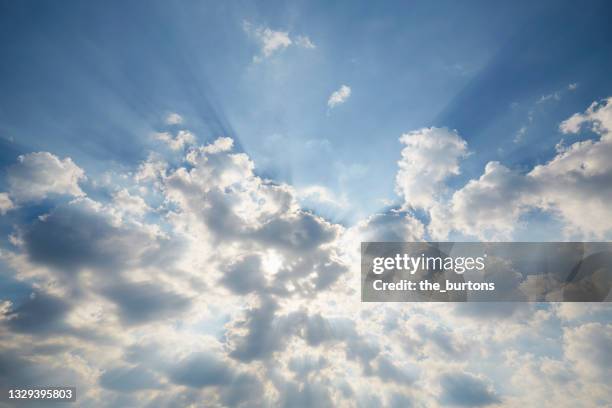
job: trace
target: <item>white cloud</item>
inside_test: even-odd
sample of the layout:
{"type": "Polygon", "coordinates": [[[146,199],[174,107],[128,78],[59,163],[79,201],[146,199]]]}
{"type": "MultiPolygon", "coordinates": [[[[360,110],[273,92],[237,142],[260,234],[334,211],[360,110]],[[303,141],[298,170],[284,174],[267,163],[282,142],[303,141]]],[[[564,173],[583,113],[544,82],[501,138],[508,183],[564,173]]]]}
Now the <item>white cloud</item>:
{"type": "Polygon", "coordinates": [[[242,23],[244,31],[258,42],[260,46],[260,54],[255,56],[253,59],[254,62],[260,62],[292,46],[295,46],[306,49],[315,49],[316,46],[307,35],[298,35],[292,38],[288,31],[277,31],[265,26],[255,27],[250,23],[246,21],[242,23]]]}
{"type": "Polygon", "coordinates": [[[7,193],[0,193],[0,215],[2,215],[6,214],[10,210],[15,208],[14,204],[7,193]]]}
{"type": "Polygon", "coordinates": [[[124,188],[118,191],[113,194],[113,201],[117,209],[124,213],[131,214],[137,216],[141,216],[145,214],[150,209],[143,198],[137,195],[130,194],[128,190],[124,188]]]}
{"type": "Polygon", "coordinates": [[[608,100],[590,106],[585,113],[577,113],[559,126],[564,133],[578,132],[582,126],[589,125],[594,132],[600,136],[598,140],[588,140],[575,143],[567,147],[559,145],[557,155],[547,163],[536,166],[526,173],[514,171],[497,162],[490,162],[486,165],[484,174],[478,179],[469,181],[466,185],[453,193],[450,199],[445,198],[445,178],[459,172],[458,159],[465,155],[465,142],[457,135],[430,129],[423,129],[401,139],[407,146],[402,153],[403,157],[399,164],[396,186],[398,193],[403,196],[405,205],[428,209],[431,217],[429,229],[433,236],[443,240],[453,230],[482,239],[509,239],[520,224],[521,217],[529,211],[535,209],[546,211],[563,222],[566,237],[582,237],[602,239],[612,234],[612,211],[608,204],[612,199],[612,164],[609,159],[612,155],[612,103],[608,100]]]}
{"type": "MultiPolygon", "coordinates": [[[[173,161],[169,165],[160,154],[151,153],[133,178],[146,184],[147,195],[137,196],[140,185],[124,185],[105,202],[82,197],[51,208],[29,221],[14,217],[13,247],[1,248],[0,257],[11,277],[33,287],[34,295],[19,302],[0,301],[0,328],[3,334],[0,358],[11,371],[0,374],[0,381],[28,385],[57,381],[78,385],[81,406],[148,406],[197,405],[204,400],[215,406],[277,406],[286,405],[373,406],[437,405],[441,404],[522,406],[527,405],[590,406],[609,399],[609,325],[584,326],[593,314],[582,314],[578,322],[546,304],[513,306],[489,304],[471,313],[453,304],[368,304],[359,302],[359,242],[363,240],[422,240],[426,232],[422,221],[403,210],[373,215],[350,229],[327,221],[299,205],[297,188],[258,177],[251,157],[233,149],[233,139],[225,137],[203,146],[192,146],[176,161],[176,154],[162,149],[173,161]],[[568,378],[562,397],[549,391],[568,378]],[[500,317],[493,326],[482,322],[492,316],[500,317]]],[[[515,201],[508,186],[515,185],[520,192],[530,191],[522,185],[529,176],[490,162],[482,176],[465,186],[455,205],[443,182],[459,172],[458,162],[467,152],[467,145],[454,131],[433,128],[414,132],[403,140],[403,196],[411,200],[410,185],[421,191],[415,202],[432,212],[439,208],[464,221],[462,228],[503,228],[502,224],[471,225],[461,206],[481,196],[499,207],[515,201]],[[439,181],[433,192],[442,206],[425,198],[427,189],[411,179],[416,174],[439,181]]],[[[500,213],[485,214],[497,220],[500,213]]],[[[326,194],[317,187],[311,193],[326,194]]]]}
{"type": "Polygon", "coordinates": [[[526,135],[528,130],[527,126],[522,126],[517,132],[513,140],[514,143],[521,143],[526,135]]]}
{"type": "Polygon", "coordinates": [[[192,145],[196,143],[196,138],[194,134],[189,131],[185,130],[180,130],[174,138],[169,132],[159,132],[154,135],[156,139],[164,142],[173,150],[181,150],[187,146],[192,145]]]}
{"type": "Polygon", "coordinates": [[[171,112],[166,116],[165,120],[166,124],[171,125],[177,125],[183,123],[183,117],[177,113],[173,112],[171,112]]]}
{"type": "Polygon", "coordinates": [[[568,90],[573,91],[577,89],[578,87],[578,83],[570,83],[568,86],[568,90]]]}
{"type": "Polygon", "coordinates": [[[562,122],[559,127],[560,131],[566,134],[571,133],[578,133],[581,129],[582,125],[586,124],[590,124],[593,131],[602,135],[607,135],[612,129],[612,96],[600,102],[593,102],[584,113],[576,113],[566,120],[562,122]]]}
{"type": "Polygon", "coordinates": [[[561,99],[561,95],[560,92],[556,91],[558,92],[553,92],[553,93],[541,96],[539,100],[536,102],[539,104],[552,100],[558,101],[561,99]]]}
{"type": "Polygon", "coordinates": [[[373,215],[359,222],[349,230],[349,233],[356,243],[368,241],[409,242],[422,240],[425,234],[425,229],[423,223],[409,214],[405,214],[398,212],[390,211],[390,212],[373,215]]]}
{"type": "Polygon", "coordinates": [[[288,47],[292,44],[292,40],[289,37],[288,32],[274,31],[268,28],[264,28],[262,29],[258,29],[256,33],[262,44],[262,53],[264,57],[269,57],[274,53],[278,51],[282,50],[288,47]]]}
{"type": "Polygon", "coordinates": [[[330,96],[327,102],[328,107],[331,109],[335,108],[335,107],[344,103],[348,100],[351,95],[351,88],[346,85],[342,85],[338,90],[333,92],[330,96]]]}
{"type": "Polygon", "coordinates": [[[437,128],[431,127],[401,135],[400,142],[405,145],[401,153],[402,157],[398,163],[399,170],[396,176],[396,192],[404,198],[404,202],[408,207],[423,208],[429,208],[440,199],[446,188],[443,182],[451,176],[460,174],[459,160],[468,154],[466,142],[460,138],[456,131],[452,131],[444,128],[437,128]]]}
{"type": "Polygon", "coordinates": [[[69,158],[61,160],[56,156],[47,152],[38,152],[19,156],[18,163],[9,167],[7,171],[7,178],[10,196],[18,202],[30,201],[43,199],[52,194],[62,194],[74,196],[85,196],[78,183],[86,177],[84,171],[69,158]]]}
{"type": "Polygon", "coordinates": [[[301,202],[306,203],[312,202],[315,203],[340,208],[344,208],[348,207],[348,202],[346,196],[337,196],[334,192],[323,186],[319,185],[310,185],[297,190],[297,196],[301,202]]]}
{"type": "Polygon", "coordinates": [[[577,327],[565,329],[563,337],[565,353],[568,359],[575,364],[576,368],[582,376],[596,380],[599,378],[609,378],[612,374],[612,324],[588,323],[577,327]]]}
{"type": "Polygon", "coordinates": [[[308,49],[314,49],[317,47],[316,46],[311,40],[308,36],[304,36],[298,35],[295,39],[295,44],[299,46],[308,49]]]}
{"type": "Polygon", "coordinates": [[[476,236],[480,238],[491,237],[502,239],[509,239],[508,233],[513,231],[523,210],[521,203],[521,197],[526,191],[526,181],[523,176],[509,169],[497,162],[489,162],[485,168],[484,174],[477,180],[471,180],[462,188],[453,194],[448,206],[436,206],[432,212],[432,221],[430,227],[433,234],[438,237],[446,236],[452,228],[468,235],[476,236]]]}

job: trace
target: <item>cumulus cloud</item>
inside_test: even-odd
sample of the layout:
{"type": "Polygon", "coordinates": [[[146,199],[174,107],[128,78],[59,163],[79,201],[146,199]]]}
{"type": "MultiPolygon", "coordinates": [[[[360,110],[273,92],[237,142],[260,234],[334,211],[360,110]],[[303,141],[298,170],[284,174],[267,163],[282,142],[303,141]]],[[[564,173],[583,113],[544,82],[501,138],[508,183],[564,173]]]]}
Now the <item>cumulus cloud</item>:
{"type": "Polygon", "coordinates": [[[171,369],[170,376],[171,380],[175,383],[196,388],[225,384],[229,382],[234,374],[228,367],[228,363],[221,360],[212,353],[193,353],[181,361],[171,369]]]}
{"type": "Polygon", "coordinates": [[[581,375],[591,379],[608,378],[612,375],[612,324],[591,323],[587,323],[577,327],[565,329],[563,335],[564,345],[564,349],[568,359],[574,364],[581,375]]]}
{"type": "Polygon", "coordinates": [[[156,230],[151,230],[137,225],[123,224],[104,207],[94,205],[87,201],[76,201],[65,205],[59,206],[21,229],[19,242],[25,253],[32,262],[55,268],[62,274],[73,274],[86,267],[112,270],[137,262],[146,252],[158,249],[161,242],[156,230]]]}
{"type": "Polygon", "coordinates": [[[129,325],[141,324],[153,320],[157,320],[175,316],[187,309],[191,303],[189,299],[183,296],[165,289],[155,284],[148,282],[142,282],[136,283],[120,281],[102,289],[103,294],[117,305],[119,318],[124,324],[129,325]]]}
{"type": "Polygon", "coordinates": [[[154,135],[156,139],[166,143],[172,150],[180,150],[188,146],[196,143],[196,138],[194,134],[189,131],[185,130],[180,130],[174,137],[168,132],[159,132],[154,135]]]}
{"type": "Polygon", "coordinates": [[[10,210],[15,208],[15,204],[12,201],[7,193],[0,193],[0,215],[2,215],[6,214],[10,210]]]}
{"type": "Polygon", "coordinates": [[[350,98],[352,92],[350,87],[346,85],[342,85],[339,89],[333,92],[330,96],[327,102],[328,107],[331,109],[335,108],[335,107],[344,103],[350,98]]]}
{"type": "Polygon", "coordinates": [[[10,196],[19,202],[33,201],[43,199],[52,194],[59,194],[73,196],[85,196],[78,183],[86,177],[84,171],[73,162],[71,158],[60,159],[56,156],[47,152],[38,152],[19,156],[18,162],[7,169],[7,178],[10,196]]]}
{"type": "Polygon", "coordinates": [[[485,168],[484,174],[478,180],[471,180],[462,188],[453,194],[448,207],[432,204],[432,219],[430,228],[434,236],[443,236],[448,234],[451,228],[457,230],[465,234],[480,237],[489,237],[502,236],[507,232],[512,231],[517,224],[523,209],[522,196],[528,189],[527,182],[523,176],[509,169],[497,162],[489,162],[485,168]]]}
{"type": "Polygon", "coordinates": [[[442,392],[440,400],[444,405],[472,407],[481,406],[486,406],[500,402],[493,389],[483,379],[468,373],[460,372],[444,373],[440,378],[440,384],[442,388],[442,392]]]}
{"type": "Polygon", "coordinates": [[[292,37],[288,31],[277,31],[265,26],[256,27],[246,21],[243,24],[244,31],[258,42],[260,46],[260,54],[255,56],[253,59],[254,62],[260,62],[292,46],[308,49],[315,49],[316,47],[309,37],[304,35],[299,35],[292,37]]]}
{"type": "Polygon", "coordinates": [[[13,330],[18,332],[42,334],[66,332],[68,328],[63,319],[70,309],[70,305],[66,302],[58,297],[42,293],[33,292],[30,296],[27,301],[9,311],[5,314],[9,327],[13,330]]]}
{"type": "Polygon", "coordinates": [[[113,194],[113,201],[117,209],[124,213],[131,214],[137,216],[142,216],[151,209],[147,204],[143,198],[137,195],[130,194],[130,192],[125,188],[118,191],[113,194]]]}
{"type": "Polygon", "coordinates": [[[349,233],[355,236],[355,241],[369,241],[408,242],[421,240],[425,232],[425,227],[423,223],[408,213],[396,211],[389,211],[389,212],[372,215],[366,219],[358,222],[356,226],[352,227],[349,233]]]}
{"type": "Polygon", "coordinates": [[[449,177],[460,173],[459,160],[467,155],[467,143],[454,131],[442,128],[432,128],[423,129],[405,134],[400,138],[400,142],[405,145],[401,153],[402,157],[398,164],[399,169],[396,178],[396,192],[403,197],[406,205],[412,207],[429,208],[440,199],[445,187],[443,182],[449,177]]]}
{"type": "Polygon", "coordinates": [[[483,239],[510,239],[526,214],[534,210],[546,212],[563,223],[564,232],[567,237],[581,237],[601,239],[612,233],[611,213],[607,204],[612,198],[611,180],[612,168],[608,159],[612,154],[612,141],[610,130],[612,126],[612,104],[610,99],[591,105],[585,112],[576,114],[560,124],[560,130],[565,133],[575,133],[587,125],[599,138],[574,143],[568,146],[558,144],[556,156],[546,163],[537,166],[526,172],[511,169],[498,162],[487,162],[483,174],[477,179],[470,180],[461,188],[451,192],[446,186],[446,179],[460,172],[459,160],[467,154],[467,143],[455,132],[432,128],[412,132],[399,139],[408,146],[403,149],[396,181],[396,191],[404,198],[404,206],[425,209],[430,214],[429,232],[435,239],[444,239],[453,231],[483,239]]]}
{"type": "MultiPolygon", "coordinates": [[[[593,405],[608,398],[609,316],[603,311],[576,312],[563,307],[525,304],[521,307],[491,304],[477,310],[450,305],[412,304],[362,304],[359,300],[359,242],[367,240],[424,240],[433,222],[447,219],[454,228],[475,233],[506,228],[520,218],[522,205],[553,209],[532,198],[557,182],[550,171],[574,173],[577,165],[550,161],[538,176],[512,170],[499,163],[488,164],[483,175],[453,193],[444,184],[460,171],[459,164],[468,147],[454,130],[431,128],[405,135],[397,188],[406,205],[370,216],[350,228],[333,223],[300,206],[300,189],[260,177],[250,156],[235,149],[232,138],[222,137],[206,145],[189,144],[174,152],[151,153],[121,186],[94,198],[78,197],[67,203],[48,194],[50,204],[26,220],[15,218],[10,243],[2,246],[3,275],[26,287],[24,296],[7,289],[0,298],[0,383],[79,385],[79,404],[86,406],[190,406],[206,401],[214,406],[438,406],[525,405],[524,401],[561,401],[545,392],[553,382],[565,380],[559,370],[567,370],[572,381],[561,402],[567,405],[593,405]],[[492,207],[485,223],[469,218],[468,207],[484,200],[492,207]],[[417,177],[434,179],[434,188],[419,184],[417,177]],[[414,208],[427,212],[431,218],[416,216],[414,208]],[[592,358],[582,358],[586,348],[595,351],[592,358]],[[482,324],[495,317],[497,325],[482,324]]],[[[602,136],[584,147],[589,149],[606,138],[602,136]]]]}

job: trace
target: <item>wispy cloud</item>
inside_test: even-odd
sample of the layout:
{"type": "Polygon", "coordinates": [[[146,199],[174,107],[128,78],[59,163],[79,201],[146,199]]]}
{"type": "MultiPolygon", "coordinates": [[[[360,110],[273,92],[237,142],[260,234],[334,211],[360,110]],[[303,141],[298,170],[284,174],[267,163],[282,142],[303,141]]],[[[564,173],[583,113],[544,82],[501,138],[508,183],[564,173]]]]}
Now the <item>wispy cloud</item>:
{"type": "Polygon", "coordinates": [[[166,117],[165,120],[166,124],[171,125],[175,125],[183,123],[183,117],[179,114],[174,112],[170,112],[166,117]]]}
{"type": "Polygon", "coordinates": [[[276,54],[292,46],[308,49],[315,49],[316,47],[309,37],[304,35],[299,35],[292,37],[288,31],[277,31],[265,26],[259,26],[255,27],[251,22],[243,21],[243,28],[246,33],[257,41],[260,46],[260,54],[253,57],[253,62],[259,62],[276,54]]]}
{"type": "Polygon", "coordinates": [[[335,108],[335,107],[344,103],[350,98],[352,91],[350,87],[346,85],[342,85],[338,90],[333,92],[330,96],[327,102],[328,107],[331,109],[335,108]]]}

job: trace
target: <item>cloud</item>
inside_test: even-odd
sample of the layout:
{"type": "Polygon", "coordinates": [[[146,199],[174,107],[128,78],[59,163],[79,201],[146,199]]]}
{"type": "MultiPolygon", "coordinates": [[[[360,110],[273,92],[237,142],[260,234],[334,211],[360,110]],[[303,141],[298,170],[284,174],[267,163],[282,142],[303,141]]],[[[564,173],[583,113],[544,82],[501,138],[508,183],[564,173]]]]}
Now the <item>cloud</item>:
{"type": "Polygon", "coordinates": [[[85,179],[85,172],[69,158],[61,160],[56,156],[47,152],[39,152],[18,156],[18,162],[7,169],[7,181],[9,185],[9,195],[18,202],[37,201],[53,194],[59,194],[79,197],[85,195],[79,186],[79,181],[85,179]]]}
{"type": "Polygon", "coordinates": [[[350,234],[356,235],[355,241],[368,241],[372,242],[377,241],[400,242],[406,241],[407,242],[420,240],[424,236],[425,230],[423,223],[409,214],[396,211],[389,211],[389,212],[372,215],[366,219],[359,222],[356,226],[351,228],[350,234]]]}
{"type": "Polygon", "coordinates": [[[170,370],[169,377],[174,383],[191,387],[197,388],[228,384],[232,379],[234,374],[228,366],[228,363],[221,360],[211,353],[198,352],[190,355],[181,361],[174,367],[170,370]]]}
{"type": "Polygon", "coordinates": [[[576,113],[566,120],[562,122],[559,127],[560,131],[566,134],[571,133],[578,133],[583,125],[590,124],[592,131],[601,135],[608,135],[612,128],[612,96],[599,102],[593,102],[584,113],[576,113]]]}
{"type": "Polygon", "coordinates": [[[130,214],[141,217],[150,210],[150,207],[148,206],[143,198],[137,195],[133,195],[125,188],[113,193],[113,200],[114,206],[118,209],[123,213],[130,214]]]}
{"type": "Polygon", "coordinates": [[[65,332],[69,329],[65,323],[64,319],[70,309],[70,305],[66,302],[58,297],[42,293],[33,292],[27,301],[7,312],[6,317],[9,328],[17,332],[36,334],[43,334],[65,332]]]}
{"type": "Polygon", "coordinates": [[[295,39],[295,43],[299,46],[308,49],[315,49],[316,47],[315,45],[308,36],[306,36],[298,35],[295,39]]]}
{"type": "Polygon", "coordinates": [[[539,104],[552,100],[557,101],[561,100],[561,95],[559,91],[555,92],[553,92],[553,93],[541,96],[539,100],[535,103],[539,104]]]}
{"type": "MultiPolygon", "coordinates": [[[[32,289],[34,297],[18,297],[8,288],[0,294],[0,382],[31,384],[69,383],[78,385],[81,406],[190,406],[206,401],[213,406],[355,406],[519,405],[534,404],[595,405],[610,398],[607,372],[609,313],[592,309],[581,313],[551,304],[493,305],[466,308],[450,304],[365,304],[359,302],[359,242],[366,240],[423,240],[435,221],[448,220],[454,228],[475,232],[506,228],[516,206],[545,208],[537,198],[553,175],[543,173],[537,176],[492,162],[480,176],[453,192],[446,184],[459,170],[460,159],[467,154],[467,145],[455,131],[433,128],[415,132],[402,142],[401,197],[406,202],[347,227],[329,221],[300,206],[300,189],[260,177],[250,156],[235,149],[232,138],[223,137],[204,145],[190,145],[184,150],[153,152],[131,173],[121,174],[122,186],[91,197],[79,197],[68,202],[49,194],[45,208],[32,208],[32,215],[25,220],[12,211],[6,214],[7,225],[15,225],[9,243],[2,244],[3,277],[32,289]],[[485,215],[492,220],[482,224],[468,217],[467,208],[483,200],[501,208],[485,215]],[[438,180],[433,190],[420,186],[409,172],[438,180]],[[569,377],[562,399],[545,390],[569,377]],[[593,358],[582,358],[584,346],[595,350],[593,358]],[[496,318],[497,325],[482,324],[496,318]],[[410,160],[428,167],[425,171],[410,160]],[[425,190],[434,193],[430,201],[425,190]]],[[[562,175],[577,166],[550,161],[544,164],[562,175]]],[[[601,136],[583,147],[590,149],[606,138],[601,136]]],[[[573,146],[558,150],[559,158],[573,146]]],[[[590,118],[579,127],[593,126],[590,118]]]]}
{"type": "Polygon", "coordinates": [[[300,35],[291,38],[289,31],[276,31],[266,26],[255,27],[250,23],[246,21],[242,23],[244,31],[258,42],[260,46],[260,54],[253,57],[253,62],[260,62],[292,46],[295,46],[306,49],[316,49],[315,45],[308,36],[300,35]]]}
{"type": "Polygon", "coordinates": [[[474,407],[479,406],[486,406],[500,402],[494,390],[482,379],[469,373],[461,372],[450,372],[442,375],[439,380],[442,388],[442,392],[440,396],[440,402],[445,405],[474,407]]]}
{"type": "Polygon", "coordinates": [[[239,294],[247,294],[247,293],[262,289],[266,284],[265,276],[262,272],[262,265],[261,258],[256,255],[250,255],[228,266],[226,271],[223,276],[221,283],[233,292],[239,294]]]}
{"type": "Polygon", "coordinates": [[[403,136],[400,140],[408,146],[403,150],[396,179],[396,190],[404,199],[404,206],[422,208],[428,211],[431,219],[427,229],[435,239],[444,239],[453,231],[483,239],[510,239],[515,230],[522,225],[521,220],[529,211],[536,210],[546,212],[563,223],[564,234],[568,237],[582,237],[601,239],[612,234],[611,212],[607,204],[612,198],[612,167],[608,159],[612,154],[612,105],[609,99],[592,105],[583,113],[578,113],[561,123],[560,130],[565,133],[577,133],[582,127],[589,126],[599,139],[577,142],[566,147],[562,143],[557,146],[557,154],[548,162],[537,166],[526,172],[520,172],[509,168],[498,162],[487,162],[483,174],[477,179],[470,180],[462,187],[452,192],[446,186],[446,178],[460,173],[458,160],[466,156],[467,144],[457,133],[433,128],[419,130],[403,136]]]}
{"type": "Polygon", "coordinates": [[[564,348],[568,360],[574,364],[581,375],[591,379],[608,378],[612,375],[612,324],[591,323],[587,323],[577,327],[565,329],[563,334],[564,348]]]}
{"type": "Polygon", "coordinates": [[[136,325],[156,320],[174,317],[187,310],[191,303],[190,299],[149,282],[140,282],[136,283],[120,281],[112,285],[102,289],[101,293],[118,306],[118,317],[125,325],[136,325]]]}
{"type": "Polygon", "coordinates": [[[471,180],[463,187],[454,193],[447,208],[432,205],[432,219],[430,228],[435,236],[446,236],[451,228],[460,231],[465,234],[480,237],[504,236],[504,233],[512,231],[517,224],[520,217],[524,210],[522,202],[523,195],[529,189],[528,182],[522,175],[509,169],[497,162],[488,162],[485,168],[484,174],[478,180],[471,180]]]}
{"type": "Polygon", "coordinates": [[[173,112],[170,112],[165,118],[165,123],[169,125],[177,125],[183,123],[183,117],[177,113],[173,112]]]}
{"type": "Polygon", "coordinates": [[[99,269],[116,270],[135,263],[148,251],[158,249],[161,242],[155,232],[132,224],[123,224],[107,209],[86,200],[82,200],[59,206],[20,230],[20,240],[22,248],[32,262],[54,268],[61,274],[75,274],[83,267],[99,269]]]}
{"type": "Polygon", "coordinates": [[[246,362],[268,358],[273,352],[282,350],[291,335],[299,327],[290,318],[280,318],[275,316],[278,306],[277,302],[270,299],[264,299],[260,307],[247,310],[246,319],[240,324],[247,329],[245,335],[237,335],[232,341],[234,346],[230,356],[238,360],[246,362]]]}
{"type": "Polygon", "coordinates": [[[133,367],[118,367],[105,371],[100,377],[100,385],[107,389],[120,392],[128,392],[126,393],[150,389],[157,389],[161,387],[160,381],[159,380],[154,373],[147,369],[139,366],[133,367]]]}
{"type": "Polygon", "coordinates": [[[180,130],[174,137],[168,132],[159,132],[154,135],[156,139],[164,142],[173,150],[180,150],[188,146],[196,144],[196,138],[194,134],[189,131],[185,130],[180,130]]]}
{"type": "Polygon", "coordinates": [[[345,196],[338,197],[334,192],[323,186],[319,185],[310,185],[299,189],[298,188],[297,195],[301,202],[306,204],[311,203],[315,203],[319,205],[334,207],[340,209],[348,207],[348,203],[345,196]]]}
{"type": "Polygon", "coordinates": [[[451,176],[460,174],[459,160],[467,155],[467,144],[456,132],[443,128],[431,127],[401,135],[400,142],[405,145],[401,153],[402,157],[398,163],[399,170],[396,176],[396,192],[403,197],[407,206],[417,208],[429,208],[440,199],[445,190],[444,181],[451,176]]]}
{"type": "Polygon", "coordinates": [[[0,193],[0,215],[4,215],[5,214],[9,211],[15,208],[15,204],[12,201],[7,193],[0,193]]]}
{"type": "Polygon", "coordinates": [[[338,90],[333,92],[330,96],[327,102],[328,107],[331,109],[335,108],[335,107],[344,103],[348,100],[352,92],[350,87],[346,85],[342,85],[338,90]]]}

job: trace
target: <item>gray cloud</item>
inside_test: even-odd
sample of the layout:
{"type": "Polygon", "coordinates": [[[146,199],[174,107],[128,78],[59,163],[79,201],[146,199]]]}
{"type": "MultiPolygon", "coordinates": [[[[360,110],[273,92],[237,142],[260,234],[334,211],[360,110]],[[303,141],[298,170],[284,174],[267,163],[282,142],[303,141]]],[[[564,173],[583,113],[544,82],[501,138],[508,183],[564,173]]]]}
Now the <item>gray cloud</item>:
{"type": "Polygon", "coordinates": [[[101,386],[107,389],[122,392],[131,392],[149,389],[157,389],[161,387],[161,385],[154,373],[143,367],[135,366],[137,367],[118,367],[105,371],[100,377],[99,381],[101,386]]]}
{"type": "Polygon", "coordinates": [[[145,282],[141,283],[120,282],[102,289],[102,294],[112,301],[118,306],[119,312],[119,317],[123,323],[129,325],[140,324],[156,320],[173,317],[186,310],[190,306],[191,302],[189,299],[176,293],[166,290],[155,284],[145,282]]]}
{"type": "MultiPolygon", "coordinates": [[[[15,379],[25,384],[73,379],[69,366],[82,378],[79,404],[86,406],[189,406],[206,402],[213,406],[400,406],[441,404],[467,406],[494,404],[517,406],[513,374],[521,368],[506,353],[537,353],[523,364],[539,375],[532,382],[541,389],[559,377],[559,370],[571,368],[575,386],[565,402],[575,405],[607,396],[609,314],[599,313],[600,325],[588,326],[589,314],[571,318],[546,305],[426,305],[360,304],[355,296],[358,265],[353,265],[353,243],[364,237],[391,239],[423,239],[426,227],[407,210],[376,215],[347,230],[299,207],[292,187],[259,179],[247,155],[231,151],[231,139],[222,138],[204,147],[186,147],[184,163],[162,164],[125,191],[142,193],[142,200],[95,202],[85,197],[57,206],[25,226],[18,222],[11,246],[0,254],[9,274],[41,289],[36,297],[15,305],[0,303],[3,317],[0,347],[0,383],[15,379]],[[422,387],[432,379],[440,379],[440,396],[422,387]],[[469,356],[488,356],[490,364],[473,363],[469,356]],[[120,207],[137,204],[127,217],[120,207]],[[94,323],[106,337],[91,335],[94,323]],[[554,353],[558,361],[547,360],[543,353],[554,353]],[[133,214],[144,214],[145,205],[148,224],[133,214]],[[493,318],[499,325],[482,325],[493,318]],[[62,299],[49,293],[66,293],[62,299]],[[593,358],[582,357],[592,351],[593,358]]],[[[457,172],[452,166],[436,169],[440,179],[457,172]]],[[[413,205],[430,205],[424,194],[420,194],[413,205]]],[[[466,150],[450,135],[459,156],[466,150]]],[[[445,196],[444,185],[436,184],[435,195],[445,196]]],[[[403,178],[406,187],[421,181],[403,178]]]]}
{"type": "Polygon", "coordinates": [[[71,308],[70,304],[60,298],[42,293],[36,292],[31,295],[27,300],[7,313],[6,315],[8,327],[12,330],[18,332],[42,335],[70,331],[69,326],[64,322],[64,318],[71,308]]]}
{"type": "Polygon", "coordinates": [[[440,402],[445,405],[458,406],[484,406],[494,404],[500,402],[500,399],[486,382],[480,378],[468,373],[462,372],[444,373],[439,379],[442,390],[440,397],[440,402]]]}
{"type": "Polygon", "coordinates": [[[250,255],[231,265],[229,265],[222,278],[221,283],[233,292],[239,294],[244,294],[263,289],[265,282],[265,278],[261,270],[261,258],[256,255],[250,255]]]}
{"type": "Polygon", "coordinates": [[[137,228],[123,225],[114,225],[107,212],[97,209],[87,202],[76,202],[68,205],[57,207],[48,214],[36,220],[23,230],[23,237],[24,247],[31,261],[54,268],[60,272],[72,274],[84,267],[109,269],[113,270],[126,268],[138,260],[140,255],[151,249],[157,249],[158,243],[150,234],[137,228]]]}
{"type": "Polygon", "coordinates": [[[169,371],[169,377],[172,382],[190,387],[197,388],[212,386],[226,385],[234,380],[234,372],[228,368],[227,362],[222,361],[213,354],[200,352],[189,355],[169,371]]]}

